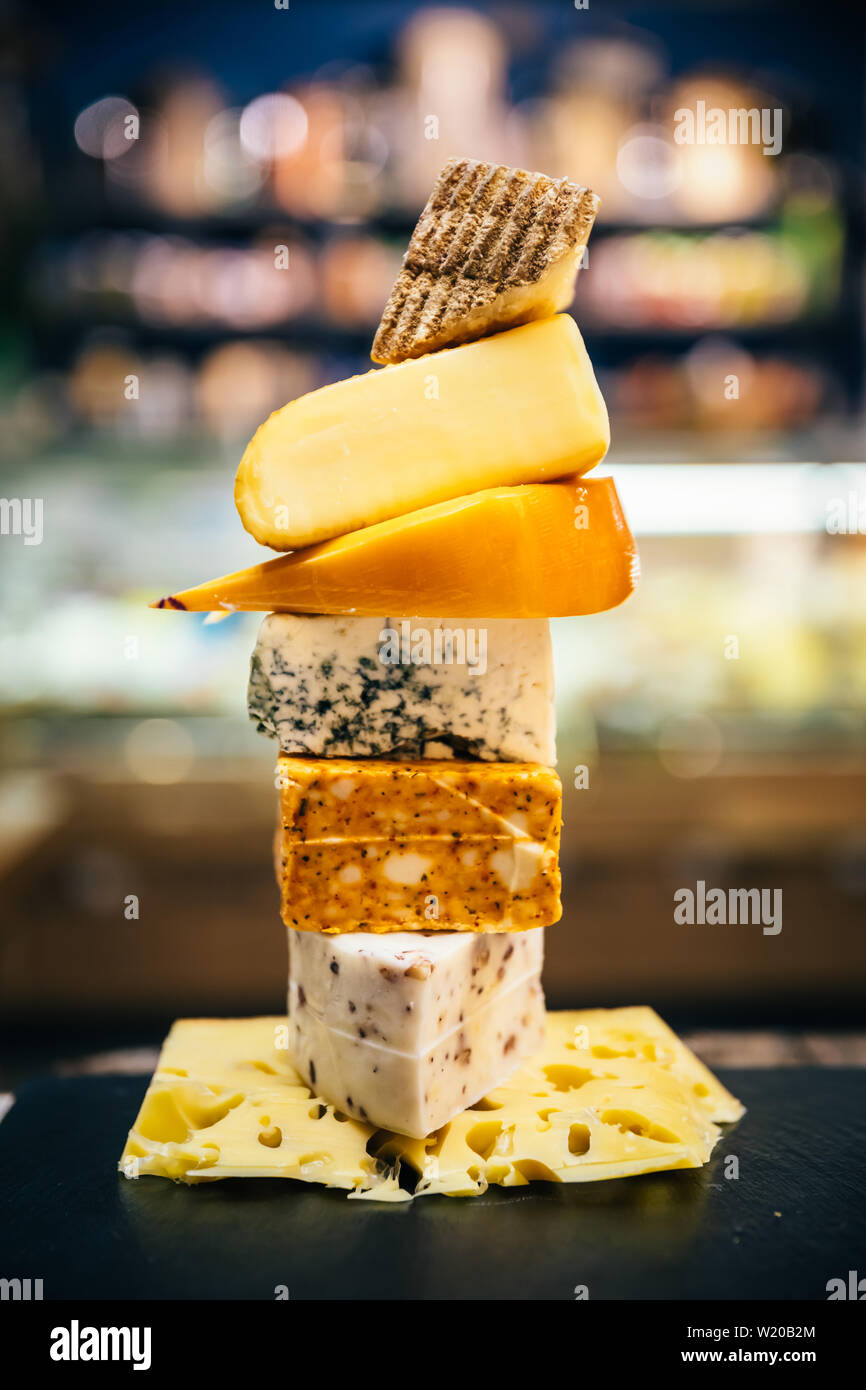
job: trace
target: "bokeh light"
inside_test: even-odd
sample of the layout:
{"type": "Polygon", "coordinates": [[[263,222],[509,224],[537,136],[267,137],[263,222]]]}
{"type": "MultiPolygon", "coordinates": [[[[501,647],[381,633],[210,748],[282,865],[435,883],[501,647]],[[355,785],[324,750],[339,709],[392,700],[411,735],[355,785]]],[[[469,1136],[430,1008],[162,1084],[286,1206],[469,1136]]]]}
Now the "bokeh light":
{"type": "Polygon", "coordinates": [[[191,771],[195,758],[195,745],[189,732],[183,725],[172,719],[155,718],[141,721],[127,735],[124,745],[124,756],[129,771],[138,781],[155,785],[169,785],[183,781],[191,771]]]}
{"type": "Polygon", "coordinates": [[[114,160],[130,152],[139,134],[139,114],[136,107],[123,96],[106,96],[93,103],[80,112],[74,124],[74,137],[79,150],[95,159],[114,160]]]}
{"type": "Polygon", "coordinates": [[[240,140],[245,150],[256,159],[265,162],[295,154],[305,142],[308,129],[307,115],[302,104],[293,96],[287,93],[269,93],[256,98],[245,107],[240,118],[239,129],[240,140]]]}

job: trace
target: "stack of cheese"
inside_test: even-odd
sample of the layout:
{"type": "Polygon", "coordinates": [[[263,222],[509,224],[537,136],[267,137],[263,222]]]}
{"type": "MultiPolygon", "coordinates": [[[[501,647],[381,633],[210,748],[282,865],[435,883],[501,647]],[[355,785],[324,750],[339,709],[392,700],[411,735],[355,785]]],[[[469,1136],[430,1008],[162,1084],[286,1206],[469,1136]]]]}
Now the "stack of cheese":
{"type": "Polygon", "coordinates": [[[268,609],[252,661],[248,708],[261,729],[279,740],[276,866],[290,959],[288,1019],[176,1024],[124,1154],[124,1167],[194,1180],[239,1173],[280,1172],[383,1197],[406,1194],[397,1181],[400,1160],[416,1171],[419,1191],[480,1192],[490,1181],[573,1180],[705,1162],[716,1136],[715,1121],[735,1118],[739,1107],[648,1009],[545,1017],[540,981],[544,927],[559,920],[561,789],[554,767],[553,677],[548,617],[601,611],[623,601],[634,584],[637,557],[611,481],[583,477],[607,452],[608,418],[578,329],[564,313],[598,203],[593,194],[567,181],[461,160],[448,162],[419,222],[375,339],[373,355],[385,368],[326,388],[283,407],[258,430],[239,467],[235,500],[246,528],[282,557],[160,601],[175,610],[268,609]],[[482,1121],[474,1107],[498,1111],[482,1121]]]}

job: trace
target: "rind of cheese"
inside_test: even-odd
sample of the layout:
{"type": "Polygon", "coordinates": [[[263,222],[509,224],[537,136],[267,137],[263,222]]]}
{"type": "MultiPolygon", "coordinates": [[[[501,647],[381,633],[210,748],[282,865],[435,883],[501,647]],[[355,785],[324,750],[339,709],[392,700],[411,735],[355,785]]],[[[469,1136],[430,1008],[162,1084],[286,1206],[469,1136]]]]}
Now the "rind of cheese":
{"type": "Polygon", "coordinates": [[[507,931],[552,925],[561,915],[558,855],[561,820],[561,785],[554,770],[539,765],[444,762],[407,763],[335,759],[307,760],[281,756],[277,761],[281,827],[274,850],[284,923],[299,930],[327,932],[425,930],[507,931]]]}
{"type": "Polygon", "coordinates": [[[744,1108],[648,1006],[548,1014],[544,1047],[483,1101],[425,1139],[409,1139],[344,1116],[316,1097],[288,1061],[287,1019],[184,1020],[174,1024],[119,1162],[120,1171],[131,1178],[152,1174],[192,1184],[234,1176],[280,1176],[349,1190],[350,1196],[392,1201],[427,1195],[476,1196],[492,1185],[513,1187],[540,1180],[565,1183],[601,1180],[706,1163],[721,1132],[717,1125],[739,1120],[744,1108]]]}
{"type": "Polygon", "coordinates": [[[535,618],[583,615],[609,610],[626,600],[635,586],[639,571],[637,551],[611,477],[490,489],[436,505],[264,563],[155,601],[151,606],[188,611],[270,611],[367,616],[400,610],[427,617],[447,611],[474,620],[535,618]]]}
{"type": "Polygon", "coordinates": [[[541,930],[509,933],[421,932],[375,934],[362,932],[331,935],[289,929],[289,977],[311,1010],[329,1026],[403,1053],[418,1054],[427,1050],[441,1035],[451,1033],[477,1010],[521,980],[541,974],[545,933],[541,930]]]}
{"type": "Polygon", "coordinates": [[[419,1139],[440,1128],[508,1078],[518,1065],[542,1046],[545,1029],[544,999],[537,972],[496,994],[448,1032],[441,1033],[421,1053],[407,1053],[347,1030],[353,1021],[347,1017],[345,1031],[323,1021],[300,995],[294,980],[289,991],[289,1052],[295,1066],[318,1094],[341,1111],[386,1129],[419,1139]]]}
{"type": "Polygon", "coordinates": [[[247,709],[261,731],[277,737],[283,753],[315,757],[348,757],[412,759],[459,757],[491,761],[555,763],[555,731],[553,665],[549,625],[545,619],[487,619],[479,629],[466,630],[463,620],[270,614],[262,623],[251,664],[247,709]],[[393,640],[399,641],[403,660],[384,661],[393,640]],[[417,660],[424,638],[434,653],[433,660],[417,660]],[[434,659],[438,640],[444,659],[434,659]]]}
{"type": "Polygon", "coordinates": [[[394,363],[554,314],[570,305],[581,260],[600,202],[593,192],[568,180],[472,160],[450,158],[441,173],[413,233],[402,266],[377,329],[371,355],[374,362],[394,363]]]}
{"type": "Polygon", "coordinates": [[[546,481],[586,471],[602,459],[610,443],[607,413],[577,325],[565,314],[482,340],[333,384],[296,400],[271,415],[247,446],[236,476],[235,501],[244,526],[260,542],[282,552],[310,545],[481,489],[546,481]]]}

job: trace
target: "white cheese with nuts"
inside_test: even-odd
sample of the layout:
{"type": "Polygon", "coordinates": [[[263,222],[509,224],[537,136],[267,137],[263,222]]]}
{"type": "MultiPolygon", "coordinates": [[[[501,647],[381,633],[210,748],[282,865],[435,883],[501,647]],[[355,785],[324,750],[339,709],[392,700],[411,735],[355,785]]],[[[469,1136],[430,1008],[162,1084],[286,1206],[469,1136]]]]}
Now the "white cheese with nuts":
{"type": "Polygon", "coordinates": [[[497,993],[449,1032],[439,1035],[423,1052],[405,1052],[330,1026],[307,1005],[300,1006],[298,986],[291,981],[289,995],[289,1054],[294,1065],[318,1096],[351,1118],[418,1139],[439,1129],[505,1081],[529,1057],[543,1047],[545,1024],[544,999],[538,974],[534,974],[497,993]]]}
{"type": "Polygon", "coordinates": [[[544,1006],[540,982],[544,932],[537,930],[506,934],[396,933],[385,936],[361,932],[332,937],[290,930],[289,1051],[294,1065],[320,1097],[352,1117],[417,1138],[437,1129],[502,1082],[543,1042],[544,1006]]]}
{"type": "Polygon", "coordinates": [[[288,929],[290,978],[301,1002],[331,1027],[406,1053],[419,1054],[440,1037],[455,1030],[465,1019],[519,981],[541,973],[544,944],[543,928],[505,933],[429,932],[398,932],[383,934],[362,931],[334,935],[288,929]]]}

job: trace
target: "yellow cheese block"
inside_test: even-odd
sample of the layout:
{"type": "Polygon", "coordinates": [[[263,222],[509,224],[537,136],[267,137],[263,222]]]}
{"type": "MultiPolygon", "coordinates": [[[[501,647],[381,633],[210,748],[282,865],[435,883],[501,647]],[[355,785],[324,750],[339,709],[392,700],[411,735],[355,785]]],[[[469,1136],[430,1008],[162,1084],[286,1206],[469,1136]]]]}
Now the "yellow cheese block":
{"type": "Polygon", "coordinates": [[[568,1183],[610,1179],[666,1169],[695,1167],[707,1162],[720,1131],[717,1125],[738,1120],[744,1109],[649,1007],[548,1014],[545,1047],[485,1099],[427,1138],[413,1140],[351,1119],[316,1097],[288,1062],[288,1028],[285,1018],[181,1020],[172,1027],[118,1166],[130,1180],[151,1174],[192,1184],[228,1177],[284,1177],[348,1190],[351,1197],[400,1202],[424,1195],[476,1196],[492,1185],[521,1186],[536,1180],[568,1183]]]}
{"type": "Polygon", "coordinates": [[[235,501],[244,525],[258,541],[282,552],[313,544],[479,489],[547,480],[585,471],[603,458],[610,440],[607,413],[579,332],[571,317],[560,315],[483,340],[336,383],[285,405],[261,426],[247,448],[236,476],[235,501]]]}
{"type": "Polygon", "coordinates": [[[571,616],[605,611],[623,602],[635,588],[639,567],[636,547],[611,478],[602,478],[489,489],[440,503],[159,599],[150,606],[189,611],[247,610],[376,616],[393,611],[427,618],[446,613],[465,619],[571,616]]]}
{"type": "Polygon", "coordinates": [[[561,784],[554,770],[540,764],[476,763],[432,760],[418,763],[371,760],[307,759],[281,755],[277,763],[281,821],[275,855],[285,925],[304,931],[517,930],[550,925],[561,917],[558,853],[561,824],[561,784]]]}

